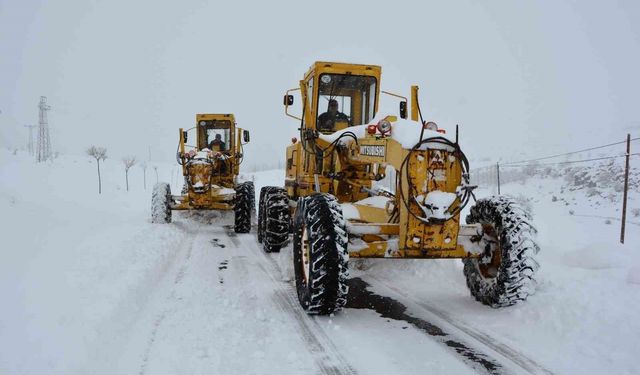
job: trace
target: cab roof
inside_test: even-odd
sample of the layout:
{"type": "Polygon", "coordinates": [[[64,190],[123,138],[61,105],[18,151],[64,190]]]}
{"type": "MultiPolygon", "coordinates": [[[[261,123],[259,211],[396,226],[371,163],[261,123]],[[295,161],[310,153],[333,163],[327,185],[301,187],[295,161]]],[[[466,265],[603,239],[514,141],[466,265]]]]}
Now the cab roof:
{"type": "Polygon", "coordinates": [[[197,122],[201,120],[229,120],[234,123],[235,123],[235,119],[233,114],[196,114],[196,122],[197,122]]]}
{"type": "Polygon", "coordinates": [[[361,75],[380,76],[381,72],[381,66],[373,65],[359,64],[336,62],[331,62],[317,61],[311,65],[304,78],[307,78],[311,75],[318,72],[329,73],[346,74],[361,75]]]}

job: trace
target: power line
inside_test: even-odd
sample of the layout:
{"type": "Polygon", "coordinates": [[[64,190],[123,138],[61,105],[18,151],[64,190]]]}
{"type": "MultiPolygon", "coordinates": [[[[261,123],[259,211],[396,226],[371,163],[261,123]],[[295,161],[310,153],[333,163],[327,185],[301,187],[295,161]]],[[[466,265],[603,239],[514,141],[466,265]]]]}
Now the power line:
{"type": "MultiPolygon", "coordinates": [[[[570,164],[583,162],[596,161],[602,160],[615,159],[619,158],[626,157],[626,155],[616,155],[618,156],[614,156],[595,158],[587,159],[571,161],[562,162],[548,163],[540,163],[535,165],[553,165],[570,164]]],[[[508,167],[525,167],[522,165],[502,165],[501,163],[501,166],[508,167]]],[[[640,153],[633,153],[629,155],[632,156],[640,155],[640,153]]]]}
{"type": "MultiPolygon", "coordinates": [[[[513,162],[500,163],[501,166],[510,166],[516,164],[530,163],[534,161],[545,160],[557,157],[570,155],[579,153],[608,147],[612,146],[626,143],[626,140],[624,141],[617,142],[595,147],[559,154],[532,159],[513,162]]],[[[474,168],[474,170],[480,170],[484,169],[495,168],[495,165],[487,165],[482,167],[474,168]]],[[[545,164],[555,164],[572,163],[570,162],[564,162],[560,163],[542,163],[545,164]]],[[[630,141],[640,140],[640,137],[630,139],[630,141]]]]}
{"type": "MultiPolygon", "coordinates": [[[[623,141],[612,143],[600,146],[588,148],[570,152],[559,154],[532,159],[513,162],[501,163],[501,165],[507,165],[527,163],[536,161],[545,160],[553,158],[575,154],[583,152],[595,150],[612,146],[626,143],[627,140],[623,141]]],[[[633,141],[640,139],[640,137],[637,137],[630,140],[633,141]]]]}

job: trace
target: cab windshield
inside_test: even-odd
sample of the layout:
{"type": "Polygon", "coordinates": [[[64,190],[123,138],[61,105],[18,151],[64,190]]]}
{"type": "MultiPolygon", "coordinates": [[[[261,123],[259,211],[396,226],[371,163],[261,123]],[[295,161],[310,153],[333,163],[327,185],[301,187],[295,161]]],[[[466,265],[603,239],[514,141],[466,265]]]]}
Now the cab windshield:
{"type": "Polygon", "coordinates": [[[332,132],[350,126],[368,123],[374,116],[376,89],[376,77],[335,74],[321,74],[319,81],[317,112],[317,129],[322,132],[332,132]]]}
{"type": "Polygon", "coordinates": [[[200,141],[199,148],[204,149],[206,148],[215,151],[222,152],[229,151],[231,147],[231,123],[227,120],[204,120],[199,123],[199,136],[200,141]]]}

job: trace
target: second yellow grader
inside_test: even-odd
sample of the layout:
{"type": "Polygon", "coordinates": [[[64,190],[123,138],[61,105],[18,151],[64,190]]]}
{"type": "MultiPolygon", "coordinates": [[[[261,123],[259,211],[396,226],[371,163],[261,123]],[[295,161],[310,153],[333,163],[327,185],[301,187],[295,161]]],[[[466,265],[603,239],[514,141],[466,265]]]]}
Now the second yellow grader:
{"type": "Polygon", "coordinates": [[[172,220],[171,210],[234,210],[234,228],[236,233],[249,233],[251,226],[251,215],[254,210],[255,195],[253,181],[239,182],[238,177],[241,164],[244,156],[243,145],[249,142],[249,132],[237,127],[233,114],[196,114],[196,126],[186,130],[179,128],[179,141],[176,161],[181,165],[184,178],[184,186],[180,195],[172,195],[169,184],[161,182],[154,187],[152,202],[152,223],[168,223],[172,220]],[[195,144],[187,144],[190,138],[194,140],[195,144]]]}

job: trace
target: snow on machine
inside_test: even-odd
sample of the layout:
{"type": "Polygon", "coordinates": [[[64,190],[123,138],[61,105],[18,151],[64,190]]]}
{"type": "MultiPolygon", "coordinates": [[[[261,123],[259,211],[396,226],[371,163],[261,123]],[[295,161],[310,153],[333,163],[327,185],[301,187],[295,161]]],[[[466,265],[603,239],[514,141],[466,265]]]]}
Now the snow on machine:
{"type": "Polygon", "coordinates": [[[255,197],[253,181],[238,183],[239,168],[243,158],[243,145],[250,141],[249,132],[237,127],[233,114],[196,114],[196,126],[187,130],[179,128],[179,144],[176,158],[181,167],[185,182],[181,195],[172,195],[168,183],[159,183],[155,185],[152,198],[152,223],[171,223],[171,210],[234,210],[235,218],[235,233],[249,233],[251,226],[251,218],[255,197]],[[190,131],[196,131],[195,145],[187,145],[190,131]]]}
{"type": "Polygon", "coordinates": [[[538,267],[535,257],[539,249],[534,239],[535,231],[529,214],[514,200],[505,196],[495,196],[477,201],[466,218],[466,224],[460,224],[460,213],[473,195],[474,186],[469,185],[469,162],[459,146],[457,127],[453,138],[433,122],[423,121],[419,106],[417,85],[411,88],[411,120],[407,119],[407,98],[380,90],[381,66],[325,62],[315,62],[297,88],[288,90],[284,98],[285,114],[300,121],[299,135],[286,150],[286,172],[284,187],[269,186],[261,189],[259,201],[258,238],[266,252],[277,251],[288,243],[289,233],[293,231],[293,255],[297,294],[302,307],[310,314],[330,314],[344,306],[348,292],[348,258],[439,259],[462,259],[467,283],[471,293],[478,301],[493,307],[509,306],[526,299],[534,290],[534,275],[538,267]],[[378,114],[380,93],[400,98],[399,116],[378,114]],[[302,116],[292,115],[289,111],[294,102],[293,91],[300,91],[302,116]],[[389,189],[382,188],[376,181],[391,181],[389,189]]]}

